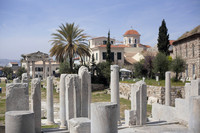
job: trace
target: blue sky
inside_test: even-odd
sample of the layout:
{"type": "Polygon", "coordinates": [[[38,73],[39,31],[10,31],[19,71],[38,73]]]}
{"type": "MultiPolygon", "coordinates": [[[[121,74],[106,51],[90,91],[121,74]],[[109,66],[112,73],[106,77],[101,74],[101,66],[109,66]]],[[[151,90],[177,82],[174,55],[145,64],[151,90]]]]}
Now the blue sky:
{"type": "Polygon", "coordinates": [[[48,53],[51,47],[51,34],[54,33],[61,23],[70,23],[74,22],[86,31],[85,33],[92,37],[105,36],[110,28],[111,33],[111,37],[117,40],[122,41],[124,33],[131,28],[131,26],[141,34],[141,42],[142,44],[154,46],[157,42],[158,34],[158,30],[162,20],[165,18],[171,40],[175,40],[185,32],[190,30],[200,24],[200,0],[125,0],[0,0],[0,59],[20,59],[20,55],[33,52],[40,51],[48,53]]]}

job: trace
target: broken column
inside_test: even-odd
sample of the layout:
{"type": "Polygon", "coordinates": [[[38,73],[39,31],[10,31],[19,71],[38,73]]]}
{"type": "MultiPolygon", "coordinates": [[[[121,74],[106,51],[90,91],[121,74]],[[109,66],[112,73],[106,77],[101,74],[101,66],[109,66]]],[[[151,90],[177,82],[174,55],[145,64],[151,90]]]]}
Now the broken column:
{"type": "Polygon", "coordinates": [[[67,124],[65,125],[69,126],[69,120],[73,118],[80,117],[81,104],[80,89],[80,80],[77,74],[68,74],[65,79],[66,91],[66,116],[67,124]]]}
{"type": "Polygon", "coordinates": [[[200,96],[192,96],[191,98],[190,96],[189,109],[189,114],[190,112],[189,117],[189,123],[188,121],[189,127],[189,131],[193,133],[200,133],[200,96]]]}
{"type": "Polygon", "coordinates": [[[35,133],[35,128],[34,113],[29,111],[9,111],[5,113],[5,132],[8,133],[35,133]]]}
{"type": "Polygon", "coordinates": [[[91,131],[91,123],[89,119],[84,117],[80,117],[78,118],[74,118],[69,120],[69,132],[72,133],[90,133],[91,131]]]}
{"type": "Polygon", "coordinates": [[[47,124],[50,125],[54,124],[54,116],[53,101],[53,79],[50,75],[48,78],[47,76],[47,124]]]}
{"type": "Polygon", "coordinates": [[[20,83],[20,79],[18,78],[14,78],[13,81],[13,83],[20,83]]]}
{"type": "Polygon", "coordinates": [[[32,79],[31,86],[31,111],[34,112],[35,124],[35,133],[41,133],[41,83],[39,78],[34,78],[36,79],[32,79]]]}
{"type": "Polygon", "coordinates": [[[170,95],[171,89],[171,72],[169,71],[168,70],[165,74],[165,105],[170,106],[171,102],[171,93],[170,95]]]}
{"type": "Polygon", "coordinates": [[[111,102],[117,103],[118,107],[117,105],[117,120],[120,121],[120,109],[119,94],[119,66],[117,65],[111,65],[111,76],[110,74],[111,78],[111,88],[110,86],[111,90],[111,102]]]}
{"type": "Polygon", "coordinates": [[[23,110],[29,110],[29,97],[28,88],[28,84],[24,83],[20,83],[14,84],[16,83],[9,83],[11,84],[6,84],[6,111],[10,111],[23,110]]]}
{"type": "Polygon", "coordinates": [[[91,94],[91,77],[89,71],[88,73],[88,68],[84,66],[81,66],[79,69],[78,74],[81,81],[80,85],[81,101],[81,117],[89,117],[90,111],[91,94]]]}
{"type": "Polygon", "coordinates": [[[145,83],[146,82],[140,81],[132,85],[131,90],[131,110],[135,110],[136,112],[136,124],[138,125],[142,125],[146,124],[146,120],[147,118],[146,114],[147,110],[147,87],[145,83]]]}
{"type": "Polygon", "coordinates": [[[65,129],[66,127],[66,105],[65,101],[66,103],[65,95],[66,91],[65,84],[65,79],[67,75],[68,74],[61,74],[60,79],[60,90],[59,94],[60,98],[60,119],[61,123],[60,127],[61,129],[65,129]]]}
{"type": "Polygon", "coordinates": [[[117,133],[118,131],[117,124],[118,118],[117,120],[118,110],[117,112],[118,106],[117,108],[117,103],[107,102],[101,102],[97,103],[91,103],[91,133],[117,133]]]}
{"type": "Polygon", "coordinates": [[[136,124],[136,111],[134,110],[126,110],[124,111],[125,115],[125,125],[128,126],[132,126],[136,124]]]}

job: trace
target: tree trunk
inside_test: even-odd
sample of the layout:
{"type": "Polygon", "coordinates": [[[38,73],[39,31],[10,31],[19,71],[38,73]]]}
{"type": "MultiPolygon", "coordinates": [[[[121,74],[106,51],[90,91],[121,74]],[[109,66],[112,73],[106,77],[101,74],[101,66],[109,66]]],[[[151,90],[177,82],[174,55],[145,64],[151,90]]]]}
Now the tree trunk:
{"type": "Polygon", "coordinates": [[[70,70],[72,74],[73,68],[72,69],[73,66],[72,57],[70,57],[70,70]]]}

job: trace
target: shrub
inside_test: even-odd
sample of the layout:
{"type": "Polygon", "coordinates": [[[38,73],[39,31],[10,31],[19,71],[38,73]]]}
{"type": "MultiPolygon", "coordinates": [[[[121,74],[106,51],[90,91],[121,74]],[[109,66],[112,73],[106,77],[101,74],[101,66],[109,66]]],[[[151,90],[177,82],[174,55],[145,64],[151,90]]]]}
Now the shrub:
{"type": "Polygon", "coordinates": [[[21,67],[17,70],[16,75],[16,76],[20,78],[21,79],[22,74],[27,72],[24,67],[21,67]]]}

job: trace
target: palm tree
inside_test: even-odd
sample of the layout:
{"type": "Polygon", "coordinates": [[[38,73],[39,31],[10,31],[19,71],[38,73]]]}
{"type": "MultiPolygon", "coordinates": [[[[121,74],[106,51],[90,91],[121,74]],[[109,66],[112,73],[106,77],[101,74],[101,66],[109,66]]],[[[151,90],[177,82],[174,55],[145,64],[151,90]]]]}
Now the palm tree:
{"type": "Polygon", "coordinates": [[[75,24],[74,23],[70,24],[71,23],[66,23],[65,25],[63,24],[60,26],[59,27],[57,30],[58,33],[54,33],[52,34],[53,38],[51,41],[53,46],[50,50],[50,56],[55,56],[57,61],[62,62],[67,60],[68,59],[69,59],[70,67],[71,72],[73,69],[73,58],[79,56],[80,56],[81,60],[84,56],[89,56],[90,58],[90,50],[88,46],[87,47],[86,39],[88,36],[87,37],[85,33],[82,32],[84,31],[83,29],[79,29],[79,26],[75,26],[75,24]]]}

